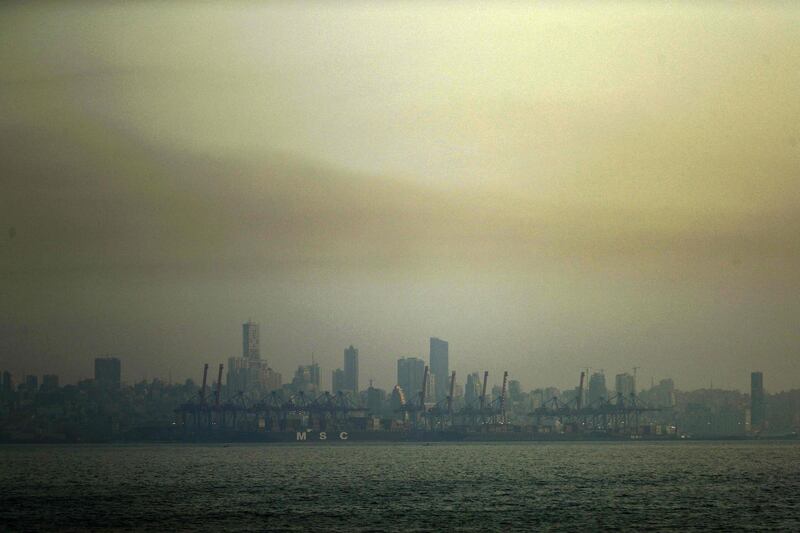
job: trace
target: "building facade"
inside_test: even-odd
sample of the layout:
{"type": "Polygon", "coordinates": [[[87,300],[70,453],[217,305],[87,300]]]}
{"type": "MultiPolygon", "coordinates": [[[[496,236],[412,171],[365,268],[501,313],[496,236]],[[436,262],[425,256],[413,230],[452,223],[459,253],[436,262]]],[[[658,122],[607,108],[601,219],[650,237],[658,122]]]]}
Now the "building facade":
{"type": "Polygon", "coordinates": [[[42,383],[41,390],[48,392],[56,390],[59,388],[59,379],[58,375],[50,374],[45,374],[42,379],[42,383]]]}
{"type": "Polygon", "coordinates": [[[475,373],[468,374],[464,391],[464,399],[466,404],[474,407],[478,406],[480,397],[482,390],[481,377],[479,373],[475,372],[475,373]]]}
{"type": "Polygon", "coordinates": [[[635,377],[627,373],[623,373],[615,375],[615,391],[618,397],[616,401],[620,402],[620,396],[625,402],[629,401],[631,395],[635,394],[635,377]]]}
{"type": "Polygon", "coordinates": [[[430,350],[429,354],[430,368],[430,372],[435,378],[435,397],[436,401],[441,401],[450,393],[447,389],[449,381],[449,346],[448,342],[431,336],[430,341],[430,350]]]}
{"type": "Polygon", "coordinates": [[[397,363],[397,383],[402,390],[407,401],[417,402],[421,391],[424,374],[425,363],[423,359],[413,357],[407,358],[400,358],[397,363]]]}
{"type": "Polygon", "coordinates": [[[229,398],[240,393],[255,395],[280,389],[282,385],[282,376],[268,367],[264,361],[240,357],[233,357],[228,359],[227,389],[229,398]]]}
{"type": "Polygon", "coordinates": [[[354,394],[358,394],[359,390],[359,351],[351,345],[346,349],[344,351],[344,385],[343,390],[351,391],[354,394]]]}
{"type": "Polygon", "coordinates": [[[754,431],[758,431],[764,429],[766,416],[765,407],[765,402],[762,372],[752,372],[751,375],[751,427],[754,431]]]}
{"type": "Polygon", "coordinates": [[[301,392],[314,395],[320,391],[320,369],[318,363],[313,363],[309,365],[299,365],[292,380],[291,387],[294,392],[301,392]]]}
{"type": "Polygon", "coordinates": [[[598,407],[608,399],[608,393],[605,376],[602,372],[595,372],[589,377],[587,403],[593,407],[598,407]]]}
{"type": "Polygon", "coordinates": [[[249,321],[243,324],[242,329],[243,346],[242,355],[243,358],[253,360],[261,360],[260,349],[260,341],[259,324],[249,321]]]}
{"type": "Polygon", "coordinates": [[[335,394],[340,391],[345,391],[345,376],[344,371],[340,368],[336,368],[332,373],[332,388],[331,392],[335,394]]]}
{"type": "Polygon", "coordinates": [[[366,406],[370,413],[374,415],[379,415],[384,414],[387,402],[387,396],[386,391],[371,386],[367,389],[366,400],[366,406]]]}

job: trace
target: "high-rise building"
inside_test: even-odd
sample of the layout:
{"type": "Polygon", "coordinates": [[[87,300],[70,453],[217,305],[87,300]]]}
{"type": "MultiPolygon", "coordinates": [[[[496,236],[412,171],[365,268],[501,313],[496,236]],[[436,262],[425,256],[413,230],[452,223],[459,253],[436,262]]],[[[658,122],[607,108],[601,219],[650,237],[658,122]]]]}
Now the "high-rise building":
{"type": "Polygon", "coordinates": [[[0,384],[0,391],[5,393],[9,393],[13,391],[13,381],[12,374],[8,371],[4,371],[2,374],[2,381],[0,384]]]}
{"type": "Polygon", "coordinates": [[[425,404],[436,404],[435,396],[436,386],[437,381],[435,376],[429,372],[425,392],[425,404]]]}
{"type": "Polygon", "coordinates": [[[300,365],[297,369],[291,385],[296,392],[303,392],[312,394],[317,393],[320,389],[320,371],[317,363],[313,363],[310,365],[300,365]]]}
{"type": "Polygon", "coordinates": [[[269,367],[266,360],[261,360],[259,325],[250,320],[242,325],[242,356],[229,358],[227,378],[227,389],[229,395],[233,394],[244,393],[252,396],[280,389],[282,385],[282,375],[269,367]]]}
{"type": "Polygon", "coordinates": [[[491,390],[491,401],[496,401],[501,397],[502,393],[502,387],[499,385],[494,385],[491,390]]]}
{"type": "Polygon", "coordinates": [[[386,404],[386,398],[387,396],[386,391],[370,386],[367,390],[367,398],[366,405],[368,410],[374,415],[379,415],[384,412],[386,404]]]}
{"type": "Polygon", "coordinates": [[[464,397],[466,404],[477,408],[482,390],[481,377],[479,373],[472,373],[467,376],[465,389],[464,393],[464,397]]]}
{"type": "Polygon", "coordinates": [[[422,383],[424,376],[425,361],[415,357],[400,358],[397,363],[397,382],[404,394],[406,401],[418,403],[420,393],[422,390],[422,383]]]}
{"type": "Polygon", "coordinates": [[[595,372],[590,376],[588,386],[588,393],[587,400],[589,406],[596,407],[600,407],[608,398],[608,393],[605,376],[602,372],[595,372]]]}
{"type": "Polygon", "coordinates": [[[751,426],[753,430],[757,431],[764,428],[765,418],[765,403],[763,381],[763,372],[751,372],[751,426]]]}
{"type": "Polygon", "coordinates": [[[42,380],[42,385],[41,387],[42,391],[53,391],[59,389],[59,379],[58,375],[50,374],[44,374],[42,380]]]}
{"type": "Polygon", "coordinates": [[[545,404],[552,401],[552,400],[561,396],[561,392],[558,388],[554,387],[545,387],[547,388],[541,389],[540,396],[543,404],[545,404]]]}
{"type": "Polygon", "coordinates": [[[344,351],[344,378],[345,382],[343,388],[353,392],[353,394],[358,394],[359,390],[358,376],[359,372],[358,357],[358,350],[351,345],[346,349],[344,351]]]}
{"type": "Polygon", "coordinates": [[[35,375],[25,375],[25,388],[27,392],[33,393],[38,391],[38,377],[35,375]]]}
{"type": "Polygon", "coordinates": [[[236,394],[249,392],[256,385],[250,375],[250,360],[243,357],[232,357],[228,359],[227,374],[227,389],[229,397],[235,396],[236,394]]]}
{"type": "Polygon", "coordinates": [[[246,359],[257,360],[261,358],[260,353],[259,324],[249,321],[242,325],[243,335],[243,348],[242,357],[246,359]]]}
{"type": "Polygon", "coordinates": [[[674,381],[670,378],[660,380],[659,384],[651,388],[651,398],[656,407],[674,407],[676,402],[674,381]]]}
{"type": "Polygon", "coordinates": [[[280,373],[274,371],[266,365],[264,361],[239,357],[233,357],[228,359],[227,386],[228,395],[235,395],[239,393],[256,394],[280,389],[282,384],[282,377],[280,373]]]}
{"type": "Polygon", "coordinates": [[[345,390],[345,376],[344,371],[340,368],[336,368],[332,373],[332,393],[337,393],[337,392],[345,390]]]}
{"type": "Polygon", "coordinates": [[[316,391],[321,390],[321,375],[320,368],[318,363],[312,362],[312,364],[307,366],[311,381],[316,391]]]}
{"type": "Polygon", "coordinates": [[[102,386],[117,389],[121,386],[121,364],[119,359],[114,357],[103,357],[101,358],[96,358],[94,362],[94,378],[96,383],[102,386]]]}
{"type": "Polygon", "coordinates": [[[463,400],[464,396],[464,386],[461,384],[455,381],[454,386],[454,390],[453,399],[457,401],[463,400]]]}
{"type": "Polygon", "coordinates": [[[618,403],[619,401],[619,397],[624,398],[624,402],[629,402],[631,395],[635,394],[635,377],[627,373],[623,373],[615,376],[615,391],[618,396],[618,403]]]}
{"type": "Polygon", "coordinates": [[[435,397],[436,401],[441,401],[450,393],[447,389],[449,382],[449,347],[448,342],[431,336],[430,341],[430,351],[429,355],[430,367],[430,372],[435,378],[435,397]]]}
{"type": "Polygon", "coordinates": [[[512,401],[520,401],[522,398],[522,392],[521,383],[517,380],[509,380],[508,385],[508,398],[512,401]]]}

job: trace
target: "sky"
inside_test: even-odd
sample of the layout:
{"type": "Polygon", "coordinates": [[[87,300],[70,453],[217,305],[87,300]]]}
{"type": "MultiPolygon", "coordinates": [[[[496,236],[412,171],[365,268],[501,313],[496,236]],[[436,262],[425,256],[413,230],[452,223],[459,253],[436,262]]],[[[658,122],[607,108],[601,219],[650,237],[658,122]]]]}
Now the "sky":
{"type": "Polygon", "coordinates": [[[360,348],[361,384],[393,387],[397,357],[426,357],[431,335],[450,341],[450,365],[460,375],[486,369],[497,383],[505,370],[525,388],[576,386],[581,369],[604,370],[608,376],[637,369],[640,387],[670,376],[682,390],[711,386],[748,390],[750,371],[762,370],[767,391],[800,387],[800,6],[791,2],[663,4],[647,3],[347,3],[6,3],[0,6],[0,367],[16,374],[56,372],[65,383],[93,375],[93,357],[109,354],[123,359],[123,379],[201,377],[203,363],[226,362],[241,351],[241,324],[249,318],[261,324],[261,355],[288,380],[299,363],[320,362],[325,386],[348,344],[360,348]]]}

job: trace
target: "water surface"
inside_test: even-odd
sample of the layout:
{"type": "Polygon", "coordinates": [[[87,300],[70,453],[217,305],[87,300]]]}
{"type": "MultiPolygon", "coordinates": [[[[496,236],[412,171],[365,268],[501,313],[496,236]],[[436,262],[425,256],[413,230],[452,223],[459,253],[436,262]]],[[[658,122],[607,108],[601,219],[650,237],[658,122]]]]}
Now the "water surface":
{"type": "Polygon", "coordinates": [[[800,443],[773,442],[753,443],[584,443],[334,444],[201,446],[189,445],[100,446],[0,446],[0,525],[11,530],[55,529],[246,530],[425,530],[594,529],[603,528],[677,530],[714,528],[728,530],[757,528],[800,531],[800,443]]]}

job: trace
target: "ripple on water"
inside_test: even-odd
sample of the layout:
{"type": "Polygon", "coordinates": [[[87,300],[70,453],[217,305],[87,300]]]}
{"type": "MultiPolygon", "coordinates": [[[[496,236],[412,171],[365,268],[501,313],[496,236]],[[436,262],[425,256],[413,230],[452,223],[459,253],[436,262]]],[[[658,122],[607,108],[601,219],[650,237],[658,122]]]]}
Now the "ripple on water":
{"type": "Polygon", "coordinates": [[[0,524],[12,530],[60,528],[127,529],[323,530],[328,531],[390,530],[418,531],[447,529],[504,531],[515,529],[700,529],[709,527],[724,530],[757,528],[800,530],[800,443],[518,443],[417,445],[279,446],[12,446],[0,447],[0,524]]]}

